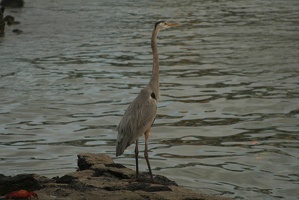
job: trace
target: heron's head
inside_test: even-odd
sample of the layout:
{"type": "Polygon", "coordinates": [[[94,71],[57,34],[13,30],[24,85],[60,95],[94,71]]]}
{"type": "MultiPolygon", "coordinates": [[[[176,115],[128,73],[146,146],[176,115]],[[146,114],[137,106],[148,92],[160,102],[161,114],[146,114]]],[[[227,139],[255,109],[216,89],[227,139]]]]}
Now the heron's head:
{"type": "Polygon", "coordinates": [[[177,26],[179,25],[174,23],[163,21],[164,20],[161,20],[157,21],[155,25],[155,29],[161,30],[164,29],[176,26],[177,26]]]}

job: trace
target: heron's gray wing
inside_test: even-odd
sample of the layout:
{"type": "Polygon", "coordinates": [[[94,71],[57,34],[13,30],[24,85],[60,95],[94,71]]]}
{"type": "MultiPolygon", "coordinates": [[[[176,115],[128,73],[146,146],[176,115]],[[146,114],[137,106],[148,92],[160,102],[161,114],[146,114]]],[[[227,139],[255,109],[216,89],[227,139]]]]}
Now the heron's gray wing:
{"type": "Polygon", "coordinates": [[[154,121],[156,114],[157,106],[157,102],[155,98],[154,99],[152,93],[148,88],[143,89],[140,93],[136,98],[130,105],[126,111],[118,127],[118,133],[116,151],[116,156],[121,155],[126,148],[133,143],[149,129],[154,121]]]}

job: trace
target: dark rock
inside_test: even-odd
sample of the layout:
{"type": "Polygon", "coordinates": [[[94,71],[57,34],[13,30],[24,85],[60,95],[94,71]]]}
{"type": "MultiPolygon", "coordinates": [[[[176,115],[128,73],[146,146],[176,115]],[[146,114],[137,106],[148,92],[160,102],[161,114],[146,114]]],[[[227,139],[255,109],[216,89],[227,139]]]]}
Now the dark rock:
{"type": "Polygon", "coordinates": [[[6,16],[2,19],[6,22],[14,22],[15,18],[13,16],[9,15],[6,16]]]}
{"type": "Polygon", "coordinates": [[[102,188],[107,191],[114,191],[125,190],[125,188],[124,187],[116,186],[106,186],[102,188]]]}
{"type": "Polygon", "coordinates": [[[19,174],[21,175],[13,176],[14,177],[8,176],[1,176],[0,179],[0,195],[4,195],[10,193],[8,192],[16,191],[22,189],[29,190],[27,191],[32,191],[37,190],[42,188],[42,185],[36,180],[34,175],[32,174],[19,174]]]}
{"type": "Polygon", "coordinates": [[[152,185],[149,183],[144,183],[140,182],[142,183],[132,183],[127,186],[126,189],[132,191],[140,190],[148,192],[153,192],[168,191],[172,191],[171,188],[168,187],[163,185],[152,185]]]}
{"type": "Polygon", "coordinates": [[[106,167],[110,167],[121,168],[127,168],[123,165],[118,163],[115,163],[111,164],[105,164],[106,167]]]}
{"type": "Polygon", "coordinates": [[[68,175],[65,175],[61,177],[56,179],[56,183],[61,183],[70,184],[70,183],[75,181],[76,177],[68,175]]]}
{"type": "Polygon", "coordinates": [[[1,5],[5,7],[10,7],[19,8],[24,6],[24,0],[2,0],[1,5]]]}
{"type": "Polygon", "coordinates": [[[23,31],[19,29],[13,29],[12,32],[16,34],[18,34],[18,35],[23,33],[23,31]]]}
{"type": "Polygon", "coordinates": [[[179,185],[174,181],[171,180],[164,176],[159,175],[155,175],[154,180],[156,182],[163,185],[168,185],[168,186],[172,185],[177,186],[179,185]]]}
{"type": "Polygon", "coordinates": [[[168,191],[172,191],[171,188],[170,188],[166,186],[149,186],[151,187],[147,187],[143,189],[144,191],[149,192],[157,192],[168,191]]]}
{"type": "Polygon", "coordinates": [[[127,190],[133,191],[138,190],[143,190],[148,187],[150,187],[150,184],[148,183],[132,183],[127,186],[127,190]]]}
{"type": "Polygon", "coordinates": [[[8,23],[6,24],[10,26],[11,25],[21,24],[20,23],[19,21],[15,21],[15,18],[13,16],[9,15],[8,15],[3,18],[4,22],[8,23]]]}
{"type": "Polygon", "coordinates": [[[3,16],[5,8],[1,5],[0,6],[0,37],[3,36],[4,36],[5,22],[3,18],[3,16]]]}
{"type": "Polygon", "coordinates": [[[95,187],[88,185],[85,184],[81,182],[73,182],[71,183],[67,186],[71,189],[75,189],[74,190],[82,192],[89,191],[95,189],[95,187]]]}

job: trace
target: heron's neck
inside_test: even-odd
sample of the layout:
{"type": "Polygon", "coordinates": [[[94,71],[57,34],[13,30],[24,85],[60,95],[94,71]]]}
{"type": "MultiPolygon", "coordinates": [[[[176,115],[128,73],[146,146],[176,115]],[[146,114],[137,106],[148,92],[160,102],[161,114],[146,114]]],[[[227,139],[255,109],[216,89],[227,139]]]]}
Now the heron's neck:
{"type": "Polygon", "coordinates": [[[159,58],[157,46],[157,38],[158,30],[156,29],[154,29],[152,33],[151,44],[152,51],[153,53],[153,61],[152,76],[150,80],[149,84],[156,93],[157,97],[159,97],[159,58]]]}

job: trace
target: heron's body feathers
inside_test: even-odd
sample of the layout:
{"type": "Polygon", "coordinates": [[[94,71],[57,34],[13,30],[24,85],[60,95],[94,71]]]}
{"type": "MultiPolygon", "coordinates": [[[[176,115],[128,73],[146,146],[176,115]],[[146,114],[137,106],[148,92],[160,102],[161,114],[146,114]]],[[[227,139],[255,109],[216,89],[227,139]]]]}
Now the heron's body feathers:
{"type": "Polygon", "coordinates": [[[117,129],[118,133],[116,149],[116,156],[122,155],[125,149],[133,143],[149,129],[150,129],[155,119],[157,107],[157,94],[149,87],[145,87],[147,88],[142,89],[139,94],[135,99],[129,106],[125,112],[123,117],[119,124],[117,129]]]}

